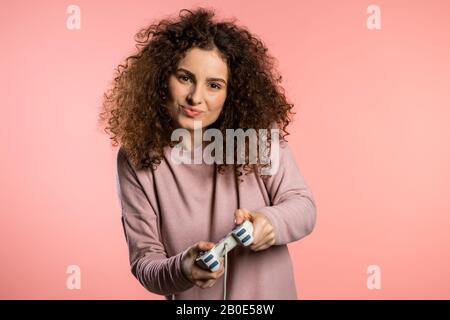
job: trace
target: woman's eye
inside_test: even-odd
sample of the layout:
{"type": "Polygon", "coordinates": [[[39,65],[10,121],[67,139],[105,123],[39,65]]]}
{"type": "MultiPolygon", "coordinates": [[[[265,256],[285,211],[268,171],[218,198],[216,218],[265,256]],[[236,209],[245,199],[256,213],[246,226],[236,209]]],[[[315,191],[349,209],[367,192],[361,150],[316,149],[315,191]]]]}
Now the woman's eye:
{"type": "Polygon", "coordinates": [[[178,77],[180,79],[184,81],[188,81],[189,79],[189,77],[184,75],[182,75],[178,77]]]}
{"type": "Polygon", "coordinates": [[[215,83],[211,83],[211,87],[212,85],[214,89],[220,89],[221,87],[221,86],[215,83]]]}

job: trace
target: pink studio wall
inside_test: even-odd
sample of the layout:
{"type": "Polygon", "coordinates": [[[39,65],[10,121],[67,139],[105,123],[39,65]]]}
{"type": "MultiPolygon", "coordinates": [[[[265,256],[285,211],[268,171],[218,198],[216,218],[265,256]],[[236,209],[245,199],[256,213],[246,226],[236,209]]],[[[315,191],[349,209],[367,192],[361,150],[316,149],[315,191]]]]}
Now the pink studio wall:
{"type": "Polygon", "coordinates": [[[293,258],[299,298],[304,299],[450,299],[450,1],[330,1],[55,1],[3,1],[0,13],[1,126],[0,207],[0,299],[162,299],[145,290],[130,273],[128,262],[128,253],[120,221],[120,209],[116,194],[115,163],[116,150],[110,146],[108,137],[95,126],[103,92],[112,80],[113,69],[134,51],[133,37],[139,28],[155,19],[177,14],[180,9],[202,5],[215,8],[219,17],[233,17],[262,38],[278,61],[288,97],[295,105],[296,114],[288,136],[301,171],[314,193],[318,209],[317,229],[307,238],[288,245],[293,258]],[[73,3],[81,8],[81,30],[68,30],[66,8],[73,3]],[[381,8],[381,30],[368,30],[366,8],[372,4],[381,8]],[[66,285],[69,265],[79,265],[81,272],[81,289],[69,290],[66,285]],[[377,265],[381,273],[381,288],[369,290],[367,267],[377,265]]]}

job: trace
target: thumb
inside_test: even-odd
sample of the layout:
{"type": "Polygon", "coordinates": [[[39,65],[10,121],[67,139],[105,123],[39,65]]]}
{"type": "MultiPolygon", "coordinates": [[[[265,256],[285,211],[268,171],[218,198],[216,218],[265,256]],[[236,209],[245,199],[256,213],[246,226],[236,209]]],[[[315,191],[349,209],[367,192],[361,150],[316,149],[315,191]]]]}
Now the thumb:
{"type": "Polygon", "coordinates": [[[243,220],[251,220],[252,218],[249,211],[245,209],[241,208],[235,211],[235,224],[241,224],[245,221],[243,220]]]}
{"type": "Polygon", "coordinates": [[[193,247],[194,254],[198,254],[201,251],[205,251],[209,250],[213,248],[215,244],[211,242],[203,241],[199,241],[201,242],[197,242],[193,247]]]}

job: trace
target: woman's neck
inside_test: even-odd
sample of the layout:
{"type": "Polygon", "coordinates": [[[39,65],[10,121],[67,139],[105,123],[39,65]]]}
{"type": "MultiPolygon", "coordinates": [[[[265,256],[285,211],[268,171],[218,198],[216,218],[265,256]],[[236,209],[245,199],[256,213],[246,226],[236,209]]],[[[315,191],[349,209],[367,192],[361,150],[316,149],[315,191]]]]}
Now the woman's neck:
{"type": "Polygon", "coordinates": [[[188,140],[185,141],[183,138],[182,144],[183,148],[189,151],[193,150],[200,146],[204,144],[202,137],[203,133],[201,129],[194,132],[194,130],[189,130],[190,134],[190,141],[188,140]]]}

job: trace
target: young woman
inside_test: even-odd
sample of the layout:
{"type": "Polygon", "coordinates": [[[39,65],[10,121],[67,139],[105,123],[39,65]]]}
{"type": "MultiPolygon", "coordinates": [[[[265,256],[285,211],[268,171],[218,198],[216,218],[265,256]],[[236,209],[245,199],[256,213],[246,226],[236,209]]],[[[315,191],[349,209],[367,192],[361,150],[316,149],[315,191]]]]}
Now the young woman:
{"type": "MultiPolygon", "coordinates": [[[[125,65],[120,65],[111,90],[106,94],[100,119],[111,137],[113,146],[120,146],[117,156],[118,193],[121,203],[123,227],[128,246],[132,273],[146,289],[170,299],[222,299],[226,288],[226,299],[297,299],[292,264],[287,245],[310,234],[315,226],[316,208],[312,193],[301,175],[285,137],[293,105],[287,102],[272,58],[263,42],[243,27],[239,27],[232,21],[215,21],[213,11],[200,8],[192,11],[181,10],[178,19],[164,19],[140,31],[136,37],[138,53],[126,59],[125,65]],[[253,243],[250,247],[239,246],[228,253],[226,276],[222,257],[219,270],[214,272],[202,268],[194,261],[200,252],[210,249],[244,219],[253,223],[253,243]],[[270,146],[272,164],[276,154],[277,168],[268,175],[261,172],[269,167],[260,153],[255,164],[245,155],[244,163],[236,161],[240,151],[236,143],[231,149],[226,145],[227,129],[242,130],[254,129],[269,133],[267,140],[258,139],[258,145],[270,146]],[[216,141],[235,162],[230,163],[217,157],[213,163],[184,163],[174,156],[175,146],[183,146],[182,150],[201,152],[206,145],[205,134],[209,129],[225,137],[216,141]],[[173,140],[174,132],[181,129],[190,134],[182,142],[173,140]],[[278,129],[276,139],[272,139],[270,129],[278,129]],[[193,139],[197,133],[202,139],[193,139]]],[[[245,147],[249,147],[250,139],[245,139],[245,147]]],[[[215,149],[214,157],[220,153],[215,149]]]]}

